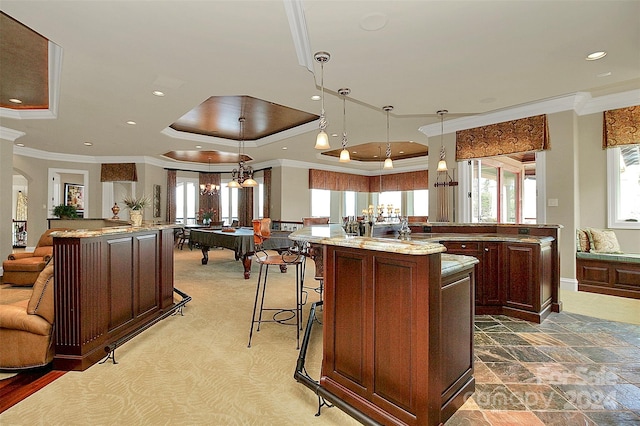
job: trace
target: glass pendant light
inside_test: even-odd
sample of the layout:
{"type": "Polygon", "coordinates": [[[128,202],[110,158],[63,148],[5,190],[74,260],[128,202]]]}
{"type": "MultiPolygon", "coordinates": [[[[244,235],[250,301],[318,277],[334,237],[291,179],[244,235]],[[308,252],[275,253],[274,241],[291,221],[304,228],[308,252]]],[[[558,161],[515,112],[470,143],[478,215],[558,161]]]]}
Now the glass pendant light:
{"type": "Polygon", "coordinates": [[[330,54],[326,52],[317,52],[314,56],[315,60],[320,63],[321,67],[321,114],[319,120],[319,132],[316,140],[315,149],[323,150],[330,148],[328,136],[325,130],[327,125],[325,114],[324,103],[324,79],[323,74],[324,64],[330,60],[330,54]]]}
{"type": "Polygon", "coordinates": [[[444,116],[449,110],[440,110],[436,112],[441,118],[441,140],[440,155],[440,159],[438,163],[437,170],[439,172],[444,172],[448,171],[448,170],[445,158],[445,149],[443,143],[443,135],[444,133],[443,128],[444,116]]]}
{"type": "Polygon", "coordinates": [[[393,162],[391,158],[391,147],[389,139],[389,112],[393,110],[395,108],[392,106],[384,106],[383,109],[386,113],[387,117],[387,140],[386,157],[385,159],[383,168],[386,169],[393,169],[393,162]]]}
{"type": "Polygon", "coordinates": [[[342,149],[339,160],[341,162],[350,162],[350,154],[347,148],[346,149],[347,144],[346,121],[346,96],[350,94],[350,88],[341,88],[338,92],[343,98],[343,126],[342,145],[342,149]]]}

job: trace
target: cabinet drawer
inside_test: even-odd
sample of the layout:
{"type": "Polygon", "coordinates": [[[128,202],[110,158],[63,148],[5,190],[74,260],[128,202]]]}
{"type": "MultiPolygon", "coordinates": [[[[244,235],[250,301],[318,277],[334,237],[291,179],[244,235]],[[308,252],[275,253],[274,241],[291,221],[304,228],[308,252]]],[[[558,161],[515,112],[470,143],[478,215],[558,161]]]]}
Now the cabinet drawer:
{"type": "Polygon", "coordinates": [[[449,252],[480,252],[480,242],[458,242],[447,241],[441,243],[446,247],[449,252]]]}

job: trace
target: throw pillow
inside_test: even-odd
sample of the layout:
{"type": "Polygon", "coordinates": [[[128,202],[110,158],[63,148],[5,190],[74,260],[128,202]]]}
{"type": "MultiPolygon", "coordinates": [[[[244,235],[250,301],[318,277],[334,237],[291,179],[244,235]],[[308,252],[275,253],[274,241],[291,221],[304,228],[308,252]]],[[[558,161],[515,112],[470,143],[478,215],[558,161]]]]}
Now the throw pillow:
{"type": "Polygon", "coordinates": [[[582,252],[589,252],[590,250],[590,243],[588,235],[586,231],[586,230],[577,228],[576,233],[576,242],[577,248],[576,246],[577,251],[582,252]]]}
{"type": "Polygon", "coordinates": [[[615,232],[611,230],[588,228],[587,230],[589,237],[592,252],[607,253],[622,253],[615,232]]]}

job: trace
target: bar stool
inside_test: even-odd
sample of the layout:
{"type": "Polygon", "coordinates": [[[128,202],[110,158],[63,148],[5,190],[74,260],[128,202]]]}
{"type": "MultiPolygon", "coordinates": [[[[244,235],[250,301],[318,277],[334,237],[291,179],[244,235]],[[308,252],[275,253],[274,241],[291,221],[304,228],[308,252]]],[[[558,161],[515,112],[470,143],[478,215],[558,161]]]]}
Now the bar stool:
{"type": "Polygon", "coordinates": [[[295,251],[287,251],[280,254],[268,254],[262,247],[263,242],[270,237],[270,218],[253,220],[255,252],[255,258],[260,267],[256,288],[248,346],[250,348],[255,327],[258,332],[262,323],[269,322],[295,326],[296,332],[297,349],[299,349],[300,333],[302,326],[302,309],[301,296],[304,280],[304,272],[305,258],[302,254],[295,251]],[[296,305],[292,308],[283,308],[265,307],[264,303],[267,285],[269,266],[276,265],[281,269],[290,266],[295,266],[295,283],[296,305]],[[273,312],[271,319],[264,319],[262,314],[266,311],[273,312]],[[258,301],[260,297],[260,303],[258,309],[258,301]]]}

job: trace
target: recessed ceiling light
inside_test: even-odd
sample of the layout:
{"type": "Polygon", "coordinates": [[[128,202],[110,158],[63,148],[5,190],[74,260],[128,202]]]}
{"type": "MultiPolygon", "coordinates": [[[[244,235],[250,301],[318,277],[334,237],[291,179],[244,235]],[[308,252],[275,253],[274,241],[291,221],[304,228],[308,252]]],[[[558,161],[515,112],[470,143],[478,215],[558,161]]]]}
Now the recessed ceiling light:
{"type": "Polygon", "coordinates": [[[357,151],[353,150],[355,151],[352,151],[353,154],[357,154],[357,151]]]}
{"type": "Polygon", "coordinates": [[[378,155],[373,155],[373,158],[378,158],[378,155]]]}
{"type": "Polygon", "coordinates": [[[130,125],[134,125],[138,124],[134,121],[130,120],[126,122],[126,124],[130,125]]]}
{"type": "Polygon", "coordinates": [[[337,133],[332,133],[331,135],[332,137],[336,137],[337,139],[338,135],[337,133]]]}
{"type": "Polygon", "coordinates": [[[203,147],[200,145],[196,145],[195,147],[196,149],[200,149],[203,147]]]}
{"type": "Polygon", "coordinates": [[[287,150],[288,148],[289,147],[286,146],[282,147],[282,150],[287,150]]]}
{"type": "Polygon", "coordinates": [[[165,93],[161,91],[156,91],[158,90],[151,92],[156,96],[161,97],[165,96],[165,93]]]}
{"type": "Polygon", "coordinates": [[[9,101],[16,104],[22,104],[22,100],[15,98],[10,98],[9,101]]]}
{"type": "Polygon", "coordinates": [[[404,151],[399,151],[400,154],[404,154],[404,151]]]}
{"type": "Polygon", "coordinates": [[[612,74],[612,72],[608,71],[610,72],[605,72],[598,74],[597,73],[597,77],[604,77],[611,76],[612,74]]]}
{"type": "Polygon", "coordinates": [[[25,146],[24,143],[16,143],[16,145],[20,147],[24,147],[25,146]]]}
{"type": "Polygon", "coordinates": [[[317,101],[321,100],[321,96],[319,95],[313,95],[312,97],[311,95],[311,100],[316,101],[317,101]]]}
{"type": "Polygon", "coordinates": [[[87,146],[91,146],[94,144],[90,142],[84,142],[84,145],[87,146]]]}
{"type": "Polygon", "coordinates": [[[602,58],[608,54],[604,51],[598,51],[596,52],[590,53],[585,59],[590,61],[595,60],[597,60],[602,58]]]}

